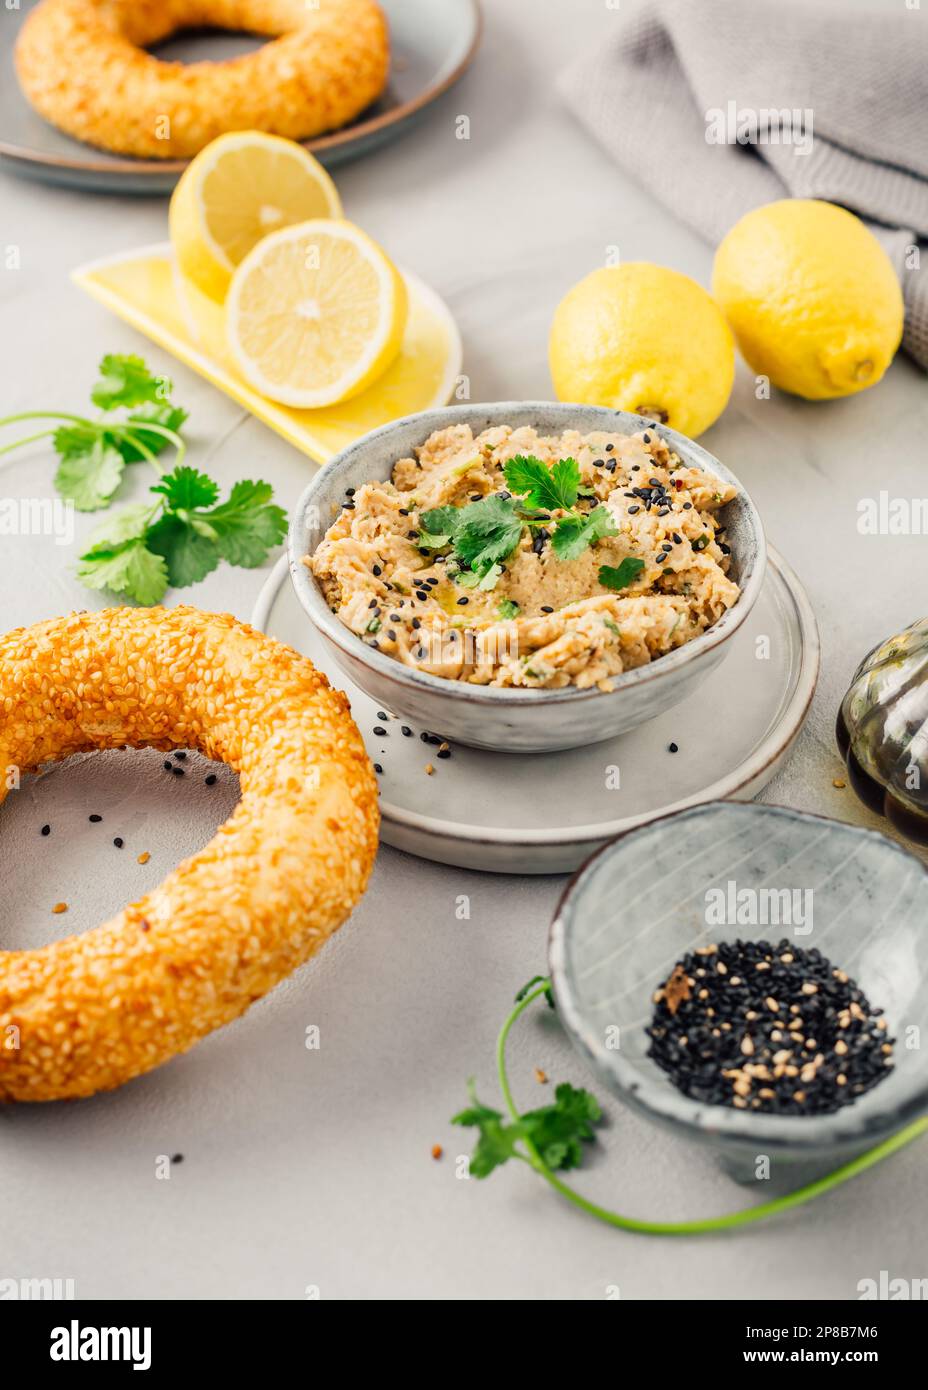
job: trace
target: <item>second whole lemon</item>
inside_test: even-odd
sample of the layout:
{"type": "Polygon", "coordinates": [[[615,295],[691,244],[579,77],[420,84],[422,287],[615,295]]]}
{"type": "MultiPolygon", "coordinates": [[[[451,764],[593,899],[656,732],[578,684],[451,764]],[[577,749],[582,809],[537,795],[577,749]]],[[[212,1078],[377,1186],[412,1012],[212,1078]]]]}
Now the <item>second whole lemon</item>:
{"type": "Polygon", "coordinates": [[[734,378],[734,340],[721,312],[707,291],[681,272],[647,262],[630,262],[595,270],[572,288],[556,308],[549,339],[549,361],[554,388],[560,400],[617,408],[658,420],[691,437],[701,434],[719,417],[729,400],[734,378]]]}
{"type": "Polygon", "coordinates": [[[839,397],[862,391],[880,380],[898,348],[903,330],[903,300],[899,282],[886,252],[860,219],[844,209],[822,200],[784,199],[746,213],[728,233],[716,252],[712,285],[749,366],[779,388],[810,400],[839,397]]]}

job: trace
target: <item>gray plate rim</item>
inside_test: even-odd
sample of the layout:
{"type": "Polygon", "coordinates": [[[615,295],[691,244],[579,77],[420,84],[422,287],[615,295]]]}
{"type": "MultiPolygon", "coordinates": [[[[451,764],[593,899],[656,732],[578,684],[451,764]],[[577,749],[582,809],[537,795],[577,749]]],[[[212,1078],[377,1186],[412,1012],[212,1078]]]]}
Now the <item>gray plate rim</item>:
{"type": "MultiPolygon", "coordinates": [[[[734,796],[757,779],[787,752],[803,723],[817,684],[820,661],[820,639],[813,609],[800,580],[774,547],[768,545],[769,565],[783,583],[795,607],[801,654],[795,686],[778,722],[754,754],[714,784],[658,812],[660,816],[676,813],[707,802],[734,796]]],[[[381,800],[381,814],[384,821],[416,834],[442,841],[454,840],[467,845],[542,850],[613,839],[657,818],[651,815],[589,825],[539,830],[508,831],[499,829],[489,836],[482,827],[450,822],[410,811],[381,800]]],[[[252,625],[264,633],[280,590],[290,577],[287,554],[280,557],[260,592],[251,616],[252,625]]]]}

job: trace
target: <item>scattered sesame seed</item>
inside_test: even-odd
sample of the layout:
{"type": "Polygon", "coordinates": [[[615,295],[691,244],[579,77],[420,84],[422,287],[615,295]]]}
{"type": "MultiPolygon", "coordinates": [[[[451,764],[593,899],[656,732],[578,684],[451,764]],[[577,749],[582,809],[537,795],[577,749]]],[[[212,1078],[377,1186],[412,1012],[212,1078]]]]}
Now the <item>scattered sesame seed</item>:
{"type": "Polygon", "coordinates": [[[42,826],[41,831],[41,836],[48,836],[51,831],[51,826],[48,824],[42,826]]]}
{"type": "Polygon", "coordinates": [[[675,753],[679,751],[679,747],[675,742],[671,742],[668,746],[668,751],[671,753],[675,753]]]}
{"type": "Polygon", "coordinates": [[[207,775],[205,779],[205,784],[208,786],[212,786],[218,781],[217,774],[212,773],[207,775]]]}
{"type": "Polygon", "coordinates": [[[68,912],[68,904],[64,902],[58,902],[53,906],[52,911],[53,914],[58,915],[68,912]]]}
{"type": "Polygon", "coordinates": [[[116,837],[113,841],[114,846],[120,849],[124,846],[124,840],[120,837],[116,837]]]}
{"type": "Polygon", "coordinates": [[[101,823],[103,818],[102,815],[96,814],[91,814],[88,818],[91,823],[101,823]]]}
{"type": "Polygon", "coordinates": [[[138,857],[137,861],[140,865],[144,865],[148,863],[151,857],[150,852],[144,850],[138,857]]]}
{"type": "Polygon", "coordinates": [[[435,769],[432,763],[425,764],[425,771],[427,775],[434,775],[435,769]]]}
{"type": "Polygon", "coordinates": [[[440,1160],[443,1155],[443,1149],[441,1145],[436,1143],[431,1147],[431,1157],[435,1160],[440,1160]]]}

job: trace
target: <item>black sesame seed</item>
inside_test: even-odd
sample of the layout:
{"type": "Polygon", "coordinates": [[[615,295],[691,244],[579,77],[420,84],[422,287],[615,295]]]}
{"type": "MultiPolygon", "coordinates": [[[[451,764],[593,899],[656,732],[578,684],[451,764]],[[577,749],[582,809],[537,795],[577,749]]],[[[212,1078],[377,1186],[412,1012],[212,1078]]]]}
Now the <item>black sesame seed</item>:
{"type": "Polygon", "coordinates": [[[420,589],[416,591],[416,597],[421,601],[427,601],[429,597],[428,591],[420,589]]]}
{"type": "Polygon", "coordinates": [[[378,719],[385,721],[389,719],[390,716],[385,712],[381,710],[377,710],[377,715],[378,719]]]}
{"type": "Polygon", "coordinates": [[[187,753],[184,751],[175,751],[173,754],[174,759],[178,761],[185,761],[187,757],[187,753]]]}
{"type": "Polygon", "coordinates": [[[630,471],[635,472],[640,471],[640,465],[636,464],[632,466],[630,471]]]}
{"type": "Polygon", "coordinates": [[[614,444],[610,443],[605,445],[605,452],[612,452],[614,449],[614,444]]]}
{"type": "Polygon", "coordinates": [[[50,834],[51,830],[51,826],[48,824],[42,826],[41,831],[41,835],[46,837],[50,834]]]}
{"type": "Polygon", "coordinates": [[[555,612],[553,606],[547,605],[541,605],[541,612],[548,614],[555,612]]]}
{"type": "Polygon", "coordinates": [[[451,749],[442,749],[440,748],[437,753],[437,758],[445,759],[450,758],[451,754],[451,749]]]}
{"type": "Polygon", "coordinates": [[[649,480],[650,485],[657,488],[661,489],[663,488],[663,484],[660,479],[652,476],[649,480]]]}
{"type": "Polygon", "coordinates": [[[673,534],[673,541],[677,544],[682,544],[682,538],[679,533],[675,532],[673,534]]]}
{"type": "Polygon", "coordinates": [[[121,849],[124,845],[124,840],[120,837],[116,837],[113,841],[114,847],[121,849]]]}
{"type": "Polygon", "coordinates": [[[373,727],[373,732],[377,737],[387,736],[387,730],[381,725],[377,725],[373,727]]]}
{"type": "Polygon", "coordinates": [[[675,742],[671,742],[668,746],[668,751],[675,754],[678,750],[678,746],[675,742]]]}
{"type": "Polygon", "coordinates": [[[372,610],[378,608],[378,602],[376,598],[372,598],[367,607],[372,610]]]}
{"type": "Polygon", "coordinates": [[[205,785],[212,786],[218,781],[217,774],[208,774],[205,779],[205,785]]]}
{"type": "Polygon", "coordinates": [[[403,508],[399,508],[399,515],[404,516],[410,515],[410,510],[403,508]]]}
{"type": "Polygon", "coordinates": [[[458,599],[457,602],[458,606],[466,606],[469,602],[469,598],[465,596],[458,599]]]}
{"type": "Polygon", "coordinates": [[[670,512],[670,506],[663,506],[658,510],[657,514],[660,518],[666,515],[670,512]]]}
{"type": "Polygon", "coordinates": [[[403,736],[408,737],[412,737],[412,729],[408,726],[403,725],[401,728],[401,732],[403,736]]]}
{"type": "Polygon", "coordinates": [[[377,774],[383,774],[383,769],[382,765],[378,763],[374,763],[374,769],[377,774]]]}
{"type": "Polygon", "coordinates": [[[651,442],[651,437],[649,433],[645,432],[643,435],[643,440],[646,444],[651,442]]]}
{"type": "Polygon", "coordinates": [[[171,761],[165,760],[163,763],[163,767],[165,771],[169,772],[173,772],[173,765],[171,761]]]}
{"type": "Polygon", "coordinates": [[[96,814],[91,814],[88,818],[91,823],[100,823],[103,819],[102,815],[96,814]]]}
{"type": "Polygon", "coordinates": [[[380,565],[374,564],[372,567],[372,572],[375,577],[380,577],[382,574],[382,569],[380,565]]]}
{"type": "Polygon", "coordinates": [[[421,621],[418,617],[412,618],[412,626],[414,630],[418,630],[421,626],[421,621]]]}
{"type": "Polygon", "coordinates": [[[610,473],[614,473],[616,469],[617,465],[617,461],[613,459],[614,460],[609,460],[606,464],[606,468],[610,473]]]}
{"type": "Polygon", "coordinates": [[[634,514],[640,511],[640,504],[636,504],[631,506],[627,509],[629,514],[634,514]]]}
{"type": "Polygon", "coordinates": [[[426,731],[422,731],[419,736],[421,741],[425,743],[429,743],[430,739],[430,734],[426,731]]]}
{"type": "Polygon", "coordinates": [[[356,492],[356,488],[350,487],[346,489],[346,496],[350,498],[354,496],[356,492]]]}
{"type": "Polygon", "coordinates": [[[693,504],[690,502],[684,502],[682,508],[684,510],[688,510],[692,509],[693,504]]]}
{"type": "Polygon", "coordinates": [[[185,769],[179,766],[174,766],[172,769],[173,774],[178,777],[182,777],[185,776],[185,769]]]}
{"type": "Polygon", "coordinates": [[[418,538],[418,532],[414,530],[409,530],[411,531],[407,531],[407,539],[411,539],[414,540],[418,538]]]}
{"type": "Polygon", "coordinates": [[[395,630],[388,629],[386,635],[389,640],[395,642],[397,639],[395,630]]]}

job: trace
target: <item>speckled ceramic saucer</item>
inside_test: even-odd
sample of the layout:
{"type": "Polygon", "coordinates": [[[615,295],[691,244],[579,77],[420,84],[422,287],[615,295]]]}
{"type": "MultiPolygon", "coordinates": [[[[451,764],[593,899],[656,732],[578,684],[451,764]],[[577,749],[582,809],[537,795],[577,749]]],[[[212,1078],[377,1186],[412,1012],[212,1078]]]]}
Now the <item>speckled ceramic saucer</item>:
{"type": "Polygon", "coordinates": [[[286,556],[275,568],[259,598],[252,619],[255,626],[309,656],[348,696],[371,757],[381,769],[382,839],[392,846],[438,862],[495,872],[533,874],[570,872],[613,836],[675,810],[721,797],[753,798],[773,776],[792,746],[812,698],[819,667],[819,642],[814,616],[802,586],[775,551],[770,549],[767,578],[751,616],[731,640],[728,657],[691,696],[660,717],[610,741],[565,752],[513,755],[456,747],[443,759],[434,744],[422,742],[420,728],[403,735],[403,723],[345,680],[300,605],[288,577],[286,556]]]}
{"type": "Polygon", "coordinates": [[[887,1137],[928,1107],[928,1061],[918,1043],[928,1024],[928,936],[923,929],[928,906],[928,869],[913,855],[879,833],[807,813],[770,805],[726,802],[696,807],[625,834],[592,858],[570,884],[559,905],[549,937],[549,965],[560,1016],[577,1047],[614,1092],[650,1118],[711,1146],[734,1176],[754,1182],[757,1155],[775,1156],[791,1171],[805,1164],[804,1177],[831,1167],[887,1137]],[[890,1035],[896,1038],[892,1070],[876,1086],[833,1114],[811,1116],[757,1113],[687,1098],[648,1055],[653,993],[686,953],[704,945],[737,939],[778,941],[786,938],[806,950],[814,948],[855,979],[874,1006],[885,1010],[890,1035]],[[719,925],[718,892],[731,902],[734,884],[740,906],[719,925]],[[784,893],[792,905],[801,893],[801,912],[784,906],[784,893]]]}

